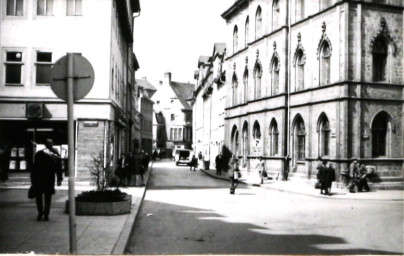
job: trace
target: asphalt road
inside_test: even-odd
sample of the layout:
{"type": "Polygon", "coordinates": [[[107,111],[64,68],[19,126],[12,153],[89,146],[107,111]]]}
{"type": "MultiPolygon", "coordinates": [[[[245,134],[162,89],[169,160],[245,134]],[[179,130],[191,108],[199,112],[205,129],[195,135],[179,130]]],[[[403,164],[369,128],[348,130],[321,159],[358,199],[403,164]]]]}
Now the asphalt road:
{"type": "Polygon", "coordinates": [[[156,162],[154,164],[145,198],[134,228],[134,236],[129,240],[128,254],[403,254],[403,213],[402,202],[386,201],[332,200],[276,191],[262,188],[240,185],[234,195],[229,195],[229,182],[212,178],[199,171],[191,172],[188,167],[176,167],[173,162],[156,162]]]}

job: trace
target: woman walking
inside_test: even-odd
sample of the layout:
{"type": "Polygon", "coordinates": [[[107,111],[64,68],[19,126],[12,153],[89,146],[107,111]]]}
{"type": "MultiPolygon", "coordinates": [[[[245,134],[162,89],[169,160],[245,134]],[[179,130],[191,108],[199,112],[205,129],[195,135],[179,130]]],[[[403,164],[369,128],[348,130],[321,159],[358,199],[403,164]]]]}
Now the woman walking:
{"type": "Polygon", "coordinates": [[[261,155],[258,159],[259,161],[259,162],[256,167],[256,168],[258,171],[260,179],[260,184],[263,184],[264,173],[266,173],[265,167],[265,163],[261,155]]]}
{"type": "Polygon", "coordinates": [[[234,194],[235,192],[236,187],[237,187],[239,182],[239,178],[241,177],[239,168],[238,161],[235,156],[236,155],[232,155],[232,158],[230,159],[229,168],[228,174],[231,181],[230,194],[234,194]]]}

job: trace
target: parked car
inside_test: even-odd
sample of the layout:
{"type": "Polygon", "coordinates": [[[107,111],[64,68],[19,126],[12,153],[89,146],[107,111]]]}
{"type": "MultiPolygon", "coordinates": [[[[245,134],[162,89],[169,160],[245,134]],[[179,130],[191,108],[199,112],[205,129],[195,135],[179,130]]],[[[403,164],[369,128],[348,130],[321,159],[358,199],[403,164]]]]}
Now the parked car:
{"type": "Polygon", "coordinates": [[[192,162],[192,159],[193,151],[188,149],[176,149],[175,152],[175,161],[177,166],[181,164],[190,166],[192,162]]]}

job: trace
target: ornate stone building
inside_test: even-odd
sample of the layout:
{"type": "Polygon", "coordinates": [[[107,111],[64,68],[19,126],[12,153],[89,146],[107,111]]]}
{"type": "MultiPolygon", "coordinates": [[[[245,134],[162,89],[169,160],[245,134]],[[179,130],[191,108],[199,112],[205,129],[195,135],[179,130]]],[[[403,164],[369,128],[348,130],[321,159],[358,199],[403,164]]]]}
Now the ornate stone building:
{"type": "Polygon", "coordinates": [[[397,0],[375,0],[359,1],[321,0],[315,1],[293,0],[238,0],[221,15],[228,23],[227,81],[229,85],[226,124],[226,145],[241,159],[243,168],[254,168],[257,156],[263,156],[269,171],[284,178],[315,178],[318,157],[328,158],[339,174],[347,171],[349,163],[356,158],[373,168],[384,185],[403,184],[403,123],[403,16],[404,2],[397,0]]]}

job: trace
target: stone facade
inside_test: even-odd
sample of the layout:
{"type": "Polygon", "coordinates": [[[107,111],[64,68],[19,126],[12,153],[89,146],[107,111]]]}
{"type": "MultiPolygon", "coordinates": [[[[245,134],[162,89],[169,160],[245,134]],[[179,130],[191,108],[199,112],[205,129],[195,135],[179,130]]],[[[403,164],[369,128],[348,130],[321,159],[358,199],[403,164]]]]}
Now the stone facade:
{"type": "Polygon", "coordinates": [[[404,166],[403,123],[403,3],[399,1],[358,1],[354,3],[336,0],[311,2],[296,0],[290,1],[290,14],[286,13],[288,0],[278,0],[240,1],[234,3],[222,16],[228,23],[228,53],[226,58],[228,93],[226,124],[225,143],[241,160],[244,168],[254,169],[258,156],[263,156],[270,173],[287,178],[298,178],[311,179],[315,177],[318,157],[328,158],[339,174],[347,172],[351,160],[357,158],[374,169],[382,182],[397,181],[402,183],[404,166]],[[288,24],[291,19],[289,35],[288,24]]]}

